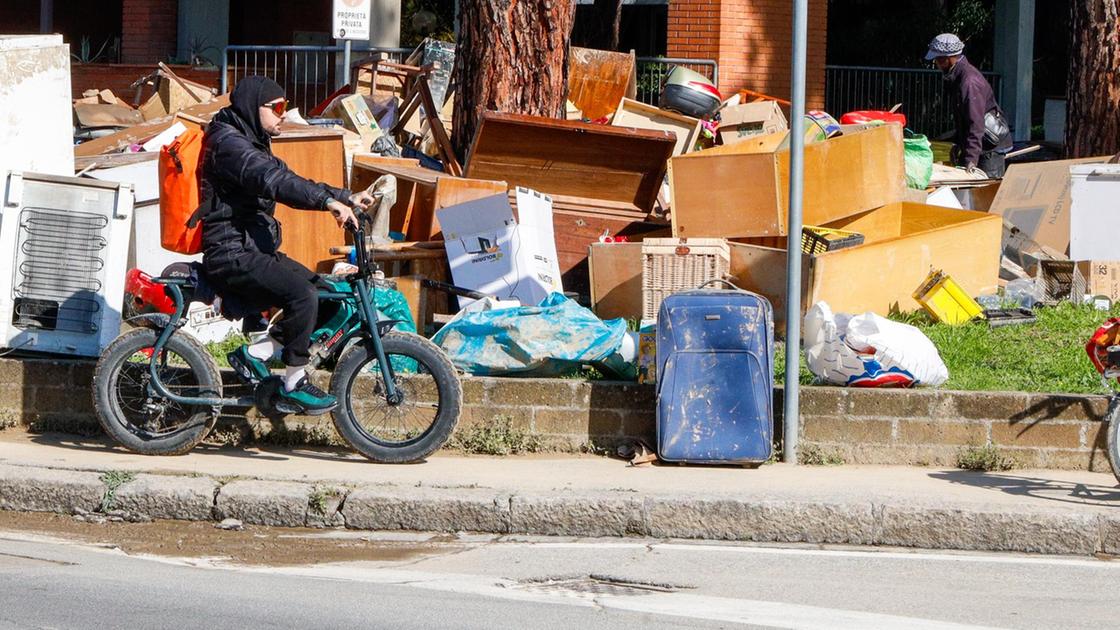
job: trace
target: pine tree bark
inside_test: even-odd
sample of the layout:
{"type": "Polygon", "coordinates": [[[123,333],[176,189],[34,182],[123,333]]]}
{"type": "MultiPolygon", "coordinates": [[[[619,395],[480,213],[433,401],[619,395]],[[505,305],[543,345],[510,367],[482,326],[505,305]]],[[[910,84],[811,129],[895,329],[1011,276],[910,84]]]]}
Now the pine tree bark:
{"type": "Polygon", "coordinates": [[[462,0],[460,7],[460,34],[456,52],[455,75],[457,90],[453,121],[454,127],[452,142],[457,153],[464,158],[475,133],[483,111],[488,110],[551,117],[563,117],[567,95],[570,36],[574,20],[575,4],[573,0],[462,0]]]}
{"type": "Polygon", "coordinates": [[[1120,153],[1120,0],[1071,0],[1071,21],[1072,39],[1067,89],[1068,97],[1066,135],[1066,153],[1068,157],[1087,157],[1120,153]]]}

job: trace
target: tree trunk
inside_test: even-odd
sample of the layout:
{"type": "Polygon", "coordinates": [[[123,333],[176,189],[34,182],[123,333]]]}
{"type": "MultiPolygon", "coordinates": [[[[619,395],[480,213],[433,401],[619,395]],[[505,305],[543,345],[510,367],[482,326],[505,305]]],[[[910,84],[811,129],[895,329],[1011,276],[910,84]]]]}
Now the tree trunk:
{"type": "Polygon", "coordinates": [[[1066,139],[1066,153],[1068,157],[1086,157],[1120,153],[1120,0],[1072,0],[1070,68],[1067,87],[1068,97],[1066,139]]]}
{"type": "Polygon", "coordinates": [[[619,47],[619,36],[622,8],[622,0],[594,0],[593,6],[597,31],[594,41],[605,50],[617,51],[619,47]]]}
{"type": "Polygon", "coordinates": [[[563,117],[567,95],[570,33],[574,24],[574,0],[462,0],[460,7],[460,34],[456,52],[455,75],[457,91],[454,113],[453,146],[463,158],[474,137],[482,112],[488,110],[551,117],[563,117]]]}

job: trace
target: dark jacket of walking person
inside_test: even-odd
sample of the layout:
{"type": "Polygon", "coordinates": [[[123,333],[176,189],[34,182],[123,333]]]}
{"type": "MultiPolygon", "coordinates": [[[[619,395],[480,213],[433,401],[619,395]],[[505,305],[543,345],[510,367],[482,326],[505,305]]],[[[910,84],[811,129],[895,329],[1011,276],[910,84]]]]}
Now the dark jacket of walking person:
{"type": "Polygon", "coordinates": [[[318,311],[317,275],[279,250],[282,243],[281,226],[274,216],[277,201],[295,208],[332,212],[341,228],[355,217],[343,200],[368,206],[366,193],[352,195],[349,191],[303,178],[293,172],[271,152],[271,138],[278,135],[286,104],[283,88],[271,79],[252,75],[239,82],[231,94],[231,105],[219,111],[210,123],[204,136],[200,188],[202,203],[204,270],[220,294],[233,296],[253,309],[282,308],[284,315],[263,340],[229,354],[230,364],[246,381],[257,382],[271,375],[265,363],[282,349],[281,358],[288,368],[283,393],[310,412],[327,411],[335,405],[334,399],[311,384],[304,371],[310,357],[309,346],[318,311]]]}
{"type": "Polygon", "coordinates": [[[952,156],[954,164],[971,171],[983,171],[986,176],[996,178],[1002,177],[1005,170],[1005,155],[1012,147],[1012,138],[1003,113],[996,101],[993,89],[981,72],[963,55],[964,45],[954,34],[941,34],[931,42],[926,58],[934,62],[952,88],[955,118],[954,148],[952,156]]]}

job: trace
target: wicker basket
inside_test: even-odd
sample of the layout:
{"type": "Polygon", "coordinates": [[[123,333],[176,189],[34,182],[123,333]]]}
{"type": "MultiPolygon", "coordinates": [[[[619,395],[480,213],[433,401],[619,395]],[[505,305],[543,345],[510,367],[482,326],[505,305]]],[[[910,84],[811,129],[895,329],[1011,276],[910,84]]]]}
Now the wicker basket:
{"type": "Polygon", "coordinates": [[[675,292],[694,289],[711,280],[720,279],[730,272],[730,248],[725,240],[709,238],[683,239],[671,238],[652,238],[642,241],[643,272],[642,277],[643,319],[656,319],[661,303],[665,297],[675,292]]]}

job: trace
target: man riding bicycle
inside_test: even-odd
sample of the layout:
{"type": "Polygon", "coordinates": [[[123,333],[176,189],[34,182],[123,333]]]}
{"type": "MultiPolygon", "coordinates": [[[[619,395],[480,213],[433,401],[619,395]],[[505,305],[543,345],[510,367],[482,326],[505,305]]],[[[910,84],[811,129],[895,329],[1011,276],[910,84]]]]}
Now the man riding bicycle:
{"type": "Polygon", "coordinates": [[[244,381],[259,382],[271,375],[266,363],[279,352],[286,369],[280,397],[312,414],[326,413],[337,405],[336,399],[312,384],[305,369],[310,359],[310,338],[318,315],[317,274],[280,252],[281,226],[274,216],[276,201],[298,209],[330,211],[341,228],[357,219],[346,201],[355,206],[368,207],[375,199],[365,192],[355,193],[299,177],[271,152],[271,138],[278,135],[287,104],[283,88],[272,79],[253,75],[240,81],[231,94],[231,105],[218,112],[205,132],[201,165],[200,198],[204,200],[198,216],[202,221],[203,269],[220,294],[235,296],[257,311],[280,306],[284,316],[262,341],[242,346],[228,355],[229,363],[244,381]]]}

